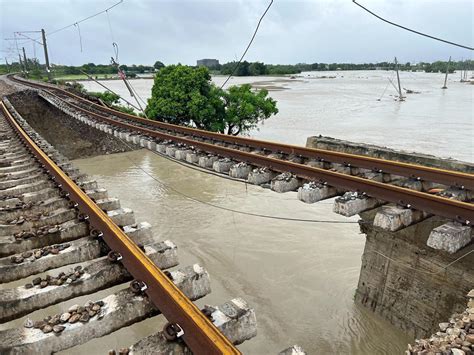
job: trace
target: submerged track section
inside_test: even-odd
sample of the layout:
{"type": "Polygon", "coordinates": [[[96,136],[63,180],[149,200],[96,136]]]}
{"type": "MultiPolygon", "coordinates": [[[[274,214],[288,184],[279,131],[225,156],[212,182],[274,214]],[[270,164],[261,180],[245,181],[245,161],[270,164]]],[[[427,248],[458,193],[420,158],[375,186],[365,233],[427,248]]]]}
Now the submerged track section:
{"type": "MultiPolygon", "coordinates": [[[[120,282],[131,280],[130,290],[120,294],[121,299],[142,298],[149,309],[147,316],[161,312],[169,322],[160,335],[169,340],[182,339],[194,354],[240,354],[232,342],[239,343],[255,335],[256,330],[255,315],[242,299],[237,299],[223,305],[231,315],[223,313],[216,307],[202,311],[190,300],[202,297],[209,292],[208,274],[198,264],[188,269],[169,272],[161,269],[176,265],[176,246],[168,241],[143,245],[128,234],[137,234],[140,226],[127,226],[130,220],[125,209],[112,210],[118,201],[104,198],[104,193],[88,181],[30,128],[26,129],[18,122],[19,114],[1,101],[0,106],[0,211],[0,272],[4,283],[76,262],[91,260],[97,264],[84,270],[78,266],[71,274],[62,272],[56,276],[39,277],[24,286],[0,291],[1,299],[0,321],[6,321],[17,318],[32,311],[78,295],[90,293],[120,282]],[[218,327],[231,322],[238,328],[239,317],[247,317],[246,330],[230,341],[218,327]],[[35,219],[32,212],[44,209],[45,203],[61,207],[62,219],[50,211],[35,219]],[[41,186],[23,185],[34,180],[21,180],[35,172],[41,186]],[[82,256],[57,257],[68,248],[82,256]],[[52,214],[57,225],[52,226],[42,221],[52,214]],[[106,279],[116,274],[114,281],[106,279]],[[213,314],[219,324],[213,324],[213,314]]],[[[13,329],[0,331],[0,353],[54,352],[73,346],[71,334],[64,342],[53,334],[77,332],[77,323],[112,317],[123,326],[134,323],[118,314],[111,315],[114,310],[104,311],[107,302],[99,301],[79,308],[83,311],[71,310],[64,319],[57,316],[43,320],[41,324],[27,319],[24,331],[13,329]],[[77,314],[76,322],[70,319],[77,314]],[[26,334],[38,329],[38,333],[26,334]]],[[[101,331],[86,328],[83,342],[100,335],[101,331]]],[[[120,326],[110,326],[109,321],[94,326],[108,328],[102,330],[105,335],[120,326]]],[[[135,321],[145,318],[144,314],[138,314],[135,321]]]]}
{"type": "Polygon", "coordinates": [[[435,194],[408,188],[403,184],[390,182],[395,178],[422,183],[426,186],[469,191],[474,190],[474,178],[473,174],[363,156],[252,139],[227,135],[155,121],[127,114],[97,104],[56,86],[37,83],[11,76],[10,79],[22,84],[39,89],[76,112],[121,130],[132,132],[153,140],[157,143],[161,142],[178,144],[194,151],[208,153],[246,163],[254,167],[267,168],[273,171],[292,174],[300,179],[336,188],[340,191],[354,191],[361,195],[383,201],[390,202],[403,207],[445,217],[460,223],[470,225],[474,220],[474,205],[469,198],[465,201],[439,193],[435,194]],[[372,179],[375,174],[389,179],[372,179]]]}

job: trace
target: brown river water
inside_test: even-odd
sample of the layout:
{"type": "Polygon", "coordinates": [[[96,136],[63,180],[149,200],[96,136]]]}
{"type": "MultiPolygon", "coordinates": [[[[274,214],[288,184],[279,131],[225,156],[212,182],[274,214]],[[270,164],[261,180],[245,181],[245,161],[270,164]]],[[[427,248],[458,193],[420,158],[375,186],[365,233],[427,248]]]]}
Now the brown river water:
{"type": "MultiPolygon", "coordinates": [[[[76,160],[74,165],[93,177],[113,196],[120,198],[122,206],[134,209],[138,221],[151,222],[157,240],[169,239],[178,246],[181,267],[199,262],[210,273],[212,293],[196,303],[217,305],[235,297],[243,297],[256,311],[258,322],[258,336],[238,347],[246,354],[273,354],[293,344],[300,344],[309,354],[402,354],[411,339],[385,321],[353,302],[365,239],[359,232],[357,217],[347,218],[332,213],[332,199],[309,205],[298,201],[295,193],[278,194],[267,189],[225,179],[179,165],[146,150],[76,160]],[[285,217],[311,219],[319,222],[295,222],[254,217],[209,206],[206,202],[236,210],[285,217]],[[196,202],[184,196],[189,196],[205,203],[196,202]]],[[[251,83],[258,87],[267,87],[278,102],[279,113],[250,134],[255,137],[303,145],[308,136],[321,134],[361,142],[385,145],[393,148],[427,153],[474,162],[473,86],[459,83],[459,74],[449,75],[448,90],[440,90],[444,79],[443,74],[401,73],[402,86],[421,93],[408,95],[405,102],[393,101],[395,90],[388,82],[388,77],[394,78],[391,72],[360,72],[304,73],[294,79],[263,77],[232,78],[230,84],[251,83]],[[333,79],[317,78],[324,75],[337,77],[333,79]]],[[[154,317],[62,353],[67,354],[104,354],[108,349],[128,346],[138,340],[161,329],[163,317],[154,317]]],[[[109,289],[36,312],[30,318],[35,319],[60,311],[71,305],[111,294],[109,289]]],[[[152,79],[133,80],[132,84],[144,100],[149,98],[152,79]]],[[[105,80],[106,85],[128,98],[122,82],[105,80]]],[[[94,82],[82,82],[88,90],[103,91],[94,82]]],[[[21,325],[25,318],[6,323],[1,328],[21,325]]],[[[3,286],[8,287],[26,283],[22,281],[3,286]]],[[[218,85],[224,77],[213,77],[218,85]]]]}
{"type": "MultiPolygon", "coordinates": [[[[353,302],[365,240],[356,223],[336,223],[341,222],[356,222],[357,218],[345,218],[331,212],[332,200],[310,205],[298,201],[295,193],[278,194],[268,189],[233,181],[185,167],[145,150],[131,152],[74,161],[76,166],[96,179],[101,186],[108,189],[110,195],[120,197],[123,206],[133,208],[139,221],[151,222],[156,238],[172,240],[178,247],[181,265],[187,265],[198,262],[208,270],[211,278],[212,293],[198,304],[219,304],[234,297],[243,297],[255,308],[258,321],[258,336],[239,347],[246,354],[274,354],[288,346],[297,343],[313,354],[401,354],[409,339],[394,327],[353,302]],[[188,199],[185,195],[201,201],[236,210],[285,217],[319,220],[324,222],[294,222],[254,217],[224,210],[188,199]]],[[[139,324],[122,331],[120,336],[114,335],[77,349],[92,351],[128,344],[158,329],[153,327],[154,321],[150,320],[143,325],[139,324]]]]}
{"type": "MultiPolygon", "coordinates": [[[[396,149],[432,154],[442,157],[474,162],[474,86],[460,82],[460,72],[448,75],[447,90],[442,90],[445,75],[441,73],[400,72],[401,87],[418,92],[418,94],[407,94],[404,102],[394,101],[393,95],[397,94],[389,79],[396,83],[396,78],[393,72],[383,71],[337,71],[335,72],[307,72],[299,74],[293,79],[286,77],[233,77],[227,85],[236,85],[244,83],[251,83],[256,87],[267,87],[270,91],[269,95],[276,100],[279,113],[266,121],[249,134],[254,137],[294,144],[304,145],[309,135],[322,135],[359,142],[381,145],[396,149]],[[322,78],[323,76],[336,78],[322,78]]],[[[145,102],[150,97],[153,80],[149,79],[131,80],[132,85],[145,102]]],[[[134,103],[121,81],[114,80],[101,82],[134,103]]],[[[103,91],[104,89],[94,82],[82,82],[88,90],[103,91]]],[[[225,77],[215,76],[212,80],[219,85],[224,81],[225,77]]],[[[468,78],[474,73],[470,72],[468,78]]]]}

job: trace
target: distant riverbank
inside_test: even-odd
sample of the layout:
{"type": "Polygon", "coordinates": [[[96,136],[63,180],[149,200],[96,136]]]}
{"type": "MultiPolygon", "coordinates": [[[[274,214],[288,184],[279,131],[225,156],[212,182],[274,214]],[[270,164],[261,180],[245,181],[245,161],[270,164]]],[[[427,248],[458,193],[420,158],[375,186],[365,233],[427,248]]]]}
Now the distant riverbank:
{"type": "MultiPolygon", "coordinates": [[[[55,80],[70,81],[88,81],[90,80],[88,76],[84,74],[73,74],[71,75],[66,75],[54,77],[55,80]]],[[[105,80],[121,80],[119,76],[118,75],[110,74],[99,74],[95,75],[89,75],[96,80],[100,81],[105,80]]],[[[137,76],[133,78],[127,78],[128,80],[139,79],[153,79],[153,74],[149,74],[151,75],[137,76]]]]}

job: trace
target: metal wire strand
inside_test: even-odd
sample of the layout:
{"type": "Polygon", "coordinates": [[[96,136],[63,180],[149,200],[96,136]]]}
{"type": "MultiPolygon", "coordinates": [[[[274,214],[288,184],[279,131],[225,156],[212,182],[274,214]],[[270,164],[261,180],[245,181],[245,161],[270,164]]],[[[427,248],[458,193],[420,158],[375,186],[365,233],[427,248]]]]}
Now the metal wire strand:
{"type": "Polygon", "coordinates": [[[56,33],[64,30],[75,25],[76,24],[83,22],[99,15],[105,12],[107,12],[113,8],[119,5],[124,1],[122,0],[121,0],[118,2],[111,6],[106,9],[75,22],[69,25],[65,26],[61,28],[48,33],[45,35],[49,36],[56,33]]]}
{"type": "Polygon", "coordinates": [[[104,12],[106,12],[109,28],[112,41],[113,42],[115,42],[114,36],[111,23],[108,11],[108,9],[104,12]]]}
{"type": "Polygon", "coordinates": [[[76,23],[73,25],[77,28],[79,37],[80,49],[81,53],[83,52],[82,39],[80,28],[78,23],[76,23]]]}
{"type": "MultiPolygon", "coordinates": [[[[166,188],[194,202],[200,203],[211,207],[239,214],[255,217],[279,220],[298,222],[320,223],[335,224],[359,224],[359,221],[346,221],[324,220],[308,219],[285,217],[261,214],[238,210],[218,205],[205,201],[198,199],[187,194],[159,180],[154,176],[150,173],[137,164],[133,159],[126,155],[126,157],[136,168],[140,170],[155,181],[166,188]]],[[[118,138],[122,143],[131,149],[135,148],[129,144],[122,139],[118,138]]],[[[158,152],[152,151],[151,152],[157,155],[162,156],[158,152]]]]}
{"type": "Polygon", "coordinates": [[[379,19],[387,23],[392,25],[403,29],[413,33],[433,39],[442,42],[455,46],[470,50],[474,50],[474,47],[470,47],[465,45],[460,44],[449,41],[430,35],[414,30],[404,26],[398,24],[383,18],[375,13],[371,11],[367,8],[358,3],[354,0],[353,1],[353,3],[360,7],[367,12],[379,19]]]}
{"type": "Polygon", "coordinates": [[[256,28],[247,46],[240,59],[236,64],[233,69],[231,73],[221,86],[222,90],[226,84],[234,74],[235,73],[246,54],[250,47],[257,33],[261,23],[266,14],[272,5],[273,4],[273,0],[271,0],[269,4],[259,20],[256,28]]]}
{"type": "Polygon", "coordinates": [[[474,249],[467,252],[458,258],[441,268],[442,269],[436,272],[432,272],[413,267],[409,265],[406,265],[406,261],[398,261],[378,251],[372,250],[369,251],[372,252],[383,257],[384,258],[404,268],[431,275],[435,275],[439,274],[443,272],[448,268],[462,259],[474,252],[474,249]]]}

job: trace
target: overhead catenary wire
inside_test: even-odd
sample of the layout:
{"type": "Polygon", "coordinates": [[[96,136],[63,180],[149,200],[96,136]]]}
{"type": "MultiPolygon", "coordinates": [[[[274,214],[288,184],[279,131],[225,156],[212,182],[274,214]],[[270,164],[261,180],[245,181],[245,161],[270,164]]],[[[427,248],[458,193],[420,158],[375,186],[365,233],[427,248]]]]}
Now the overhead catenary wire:
{"type": "Polygon", "coordinates": [[[390,82],[397,93],[398,93],[398,89],[392,79],[393,78],[387,78],[389,82],[390,82]]]}
{"type": "Polygon", "coordinates": [[[83,52],[82,39],[80,27],[78,23],[74,24],[78,31],[79,38],[80,48],[81,53],[83,52]]]}
{"type": "Polygon", "coordinates": [[[106,9],[89,16],[85,18],[75,22],[71,24],[58,29],[51,32],[49,32],[45,35],[49,36],[69,28],[83,22],[88,20],[99,15],[103,13],[108,13],[108,11],[117,6],[121,4],[124,0],[120,0],[120,1],[111,6],[106,9]]]}
{"type": "Polygon", "coordinates": [[[97,80],[92,77],[91,75],[86,72],[82,70],[80,70],[80,72],[87,76],[90,80],[92,80],[105,89],[109,92],[110,92],[116,95],[125,102],[137,110],[139,110],[139,108],[134,105],[130,102],[106,86],[101,83],[97,80]]]}
{"type": "MultiPolygon", "coordinates": [[[[388,81],[381,95],[377,100],[377,101],[381,101],[381,100],[384,96],[389,85],[395,74],[395,73],[393,70],[390,77],[387,77],[388,81]]],[[[392,64],[392,61],[387,62],[390,64],[392,64]]]]}
{"type": "Polygon", "coordinates": [[[263,19],[272,5],[273,4],[273,0],[271,0],[269,4],[259,20],[255,30],[247,46],[240,59],[236,64],[232,70],[230,74],[221,86],[222,90],[226,84],[234,74],[240,65],[240,64],[245,56],[251,45],[259,29],[261,23],[263,19]]]}
{"type": "Polygon", "coordinates": [[[114,51],[115,56],[115,60],[118,64],[119,60],[119,51],[118,44],[114,41],[112,44],[114,51]]]}
{"type": "Polygon", "coordinates": [[[362,5],[358,3],[354,0],[352,0],[354,4],[355,4],[370,14],[383,21],[387,23],[413,33],[429,38],[442,42],[455,46],[466,49],[470,50],[474,50],[474,47],[472,47],[460,44],[446,40],[424,33],[411,29],[388,20],[378,15],[362,5]]]}
{"type": "MultiPolygon", "coordinates": [[[[39,43],[37,44],[42,45],[44,44],[37,39],[32,38],[26,35],[22,32],[14,32],[20,36],[24,37],[30,40],[25,42],[26,43],[30,41],[33,41],[35,43],[39,43]]],[[[33,31],[36,32],[38,31],[33,31]]]]}
{"type": "Polygon", "coordinates": [[[389,85],[390,84],[394,74],[392,72],[392,76],[390,78],[386,78],[388,79],[388,81],[381,95],[377,100],[377,101],[381,101],[381,100],[385,94],[386,91],[389,85]]]}
{"type": "MultiPolygon", "coordinates": [[[[101,11],[82,19],[71,24],[45,34],[47,36],[49,36],[74,26],[78,29],[80,40],[80,44],[81,52],[83,51],[82,46],[82,39],[80,31],[79,24],[90,19],[95,17],[106,12],[110,30],[112,31],[108,12],[115,7],[121,4],[125,0],[121,0],[106,9],[101,11]]],[[[28,43],[31,41],[35,42],[43,46],[43,43],[39,41],[39,38],[35,39],[24,35],[24,33],[37,33],[42,31],[23,31],[19,32],[14,32],[15,39],[18,54],[20,54],[18,47],[18,44],[16,36],[18,34],[29,39],[24,43],[28,43]]],[[[52,48],[49,48],[50,53],[52,48]]],[[[111,32],[112,36],[113,38],[113,34],[111,32]]]]}
{"type": "Polygon", "coordinates": [[[113,43],[115,43],[114,35],[113,32],[110,19],[109,15],[108,10],[106,10],[106,14],[108,22],[109,29],[111,37],[113,43]]]}

